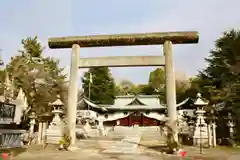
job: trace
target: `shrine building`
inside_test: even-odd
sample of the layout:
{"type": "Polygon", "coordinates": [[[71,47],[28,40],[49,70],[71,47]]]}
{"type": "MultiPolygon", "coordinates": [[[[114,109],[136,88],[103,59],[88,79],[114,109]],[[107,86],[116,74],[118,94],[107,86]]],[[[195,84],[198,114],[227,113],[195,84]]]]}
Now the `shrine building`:
{"type": "MultiPolygon", "coordinates": [[[[162,124],[167,120],[166,113],[166,105],[161,102],[158,95],[129,95],[125,96],[117,96],[113,105],[96,104],[92,102],[86,98],[82,98],[78,103],[77,117],[81,118],[83,117],[87,117],[91,119],[95,119],[98,121],[102,121],[104,125],[110,125],[131,126],[135,125],[144,126],[158,126],[162,124]]],[[[187,99],[175,106],[179,108],[189,100],[187,99]]]]}

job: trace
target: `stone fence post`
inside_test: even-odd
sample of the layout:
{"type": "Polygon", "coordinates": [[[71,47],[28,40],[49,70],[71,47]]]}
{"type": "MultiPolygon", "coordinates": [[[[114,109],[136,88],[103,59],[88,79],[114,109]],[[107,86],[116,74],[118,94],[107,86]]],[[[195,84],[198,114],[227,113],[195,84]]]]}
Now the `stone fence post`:
{"type": "Polygon", "coordinates": [[[34,133],[34,127],[36,123],[36,119],[37,117],[35,113],[36,112],[32,112],[30,116],[29,115],[30,121],[30,125],[29,132],[29,136],[32,137],[34,133]]]}
{"type": "Polygon", "coordinates": [[[37,143],[40,144],[41,144],[42,140],[42,131],[43,123],[41,120],[38,125],[38,136],[37,143]]]}

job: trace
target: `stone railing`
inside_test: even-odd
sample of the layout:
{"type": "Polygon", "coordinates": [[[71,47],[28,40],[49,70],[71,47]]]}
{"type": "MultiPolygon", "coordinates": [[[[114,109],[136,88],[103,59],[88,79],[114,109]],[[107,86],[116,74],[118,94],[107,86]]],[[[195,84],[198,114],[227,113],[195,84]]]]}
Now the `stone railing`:
{"type": "Polygon", "coordinates": [[[4,129],[0,129],[0,149],[3,148],[13,148],[22,147],[22,134],[26,131],[24,130],[16,130],[4,129]]]}

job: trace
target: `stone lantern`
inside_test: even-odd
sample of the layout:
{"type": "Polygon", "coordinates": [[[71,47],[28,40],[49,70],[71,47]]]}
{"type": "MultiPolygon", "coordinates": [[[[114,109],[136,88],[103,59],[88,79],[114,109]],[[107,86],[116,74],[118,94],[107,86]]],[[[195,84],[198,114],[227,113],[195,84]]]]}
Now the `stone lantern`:
{"type": "Polygon", "coordinates": [[[64,106],[63,102],[59,99],[59,96],[58,99],[51,103],[50,102],[50,106],[53,106],[53,111],[52,112],[54,115],[54,117],[51,123],[58,124],[60,122],[61,122],[60,114],[62,114],[63,113],[62,108],[64,106]]]}
{"type": "Polygon", "coordinates": [[[60,113],[61,114],[63,113],[62,108],[64,105],[62,101],[61,102],[59,95],[57,99],[53,102],[48,105],[53,107],[53,111],[52,112],[54,115],[54,117],[51,123],[50,124],[49,128],[47,130],[47,135],[46,133],[47,139],[47,143],[49,143],[58,144],[60,140],[61,140],[63,136],[62,129],[62,121],[60,117],[60,113]]]}
{"type": "Polygon", "coordinates": [[[208,104],[208,102],[203,101],[200,93],[199,94],[198,92],[196,102],[195,100],[194,104],[197,108],[196,112],[197,116],[196,125],[195,124],[195,129],[193,137],[193,141],[194,145],[200,145],[201,148],[202,144],[207,145],[205,144],[209,145],[209,140],[208,127],[204,119],[204,115],[206,111],[204,110],[204,106],[207,106],[208,104]]]}

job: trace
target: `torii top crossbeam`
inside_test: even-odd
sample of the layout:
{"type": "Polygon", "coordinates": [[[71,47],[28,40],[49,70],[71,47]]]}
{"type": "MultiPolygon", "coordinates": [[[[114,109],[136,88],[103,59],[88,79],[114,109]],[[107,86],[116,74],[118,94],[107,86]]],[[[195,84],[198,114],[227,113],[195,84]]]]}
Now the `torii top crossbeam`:
{"type": "Polygon", "coordinates": [[[73,43],[74,44],[78,44],[81,48],[86,47],[100,47],[121,46],[143,45],[153,45],[162,44],[166,41],[168,40],[172,42],[174,44],[181,44],[198,43],[199,38],[198,33],[199,32],[193,31],[186,31],[184,32],[164,32],[144,33],[126,34],[104,35],[83,36],[79,36],[59,37],[49,38],[48,41],[49,46],[51,49],[64,48],[72,48],[73,43]]]}

